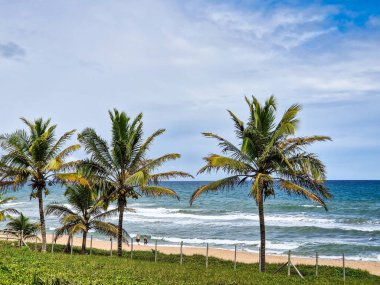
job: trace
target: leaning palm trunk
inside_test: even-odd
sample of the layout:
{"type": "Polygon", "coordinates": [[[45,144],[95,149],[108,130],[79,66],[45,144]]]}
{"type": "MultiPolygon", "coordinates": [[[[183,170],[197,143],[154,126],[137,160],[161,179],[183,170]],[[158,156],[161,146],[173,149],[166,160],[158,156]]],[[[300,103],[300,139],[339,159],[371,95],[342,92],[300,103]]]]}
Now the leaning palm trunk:
{"type": "Polygon", "coordinates": [[[118,211],[119,211],[118,230],[117,234],[118,252],[118,256],[122,256],[122,243],[123,239],[122,235],[123,231],[123,218],[124,214],[125,202],[121,197],[118,202],[118,207],[119,207],[118,211]]]}
{"type": "Polygon", "coordinates": [[[39,206],[40,225],[41,230],[42,244],[41,250],[42,252],[46,252],[46,231],[45,220],[43,203],[42,190],[43,189],[38,189],[37,191],[39,206]]]}
{"type": "Polygon", "coordinates": [[[71,235],[69,235],[68,238],[67,242],[64,248],[64,252],[67,253],[69,253],[71,249],[71,235]]]}
{"type": "Polygon", "coordinates": [[[260,261],[260,272],[265,272],[265,248],[266,250],[265,241],[265,231],[264,212],[264,208],[263,199],[261,198],[258,204],[259,215],[260,235],[260,257],[259,255],[260,261]]]}
{"type": "Polygon", "coordinates": [[[83,231],[83,235],[82,246],[82,254],[85,254],[86,252],[87,235],[87,231],[83,231]]]}

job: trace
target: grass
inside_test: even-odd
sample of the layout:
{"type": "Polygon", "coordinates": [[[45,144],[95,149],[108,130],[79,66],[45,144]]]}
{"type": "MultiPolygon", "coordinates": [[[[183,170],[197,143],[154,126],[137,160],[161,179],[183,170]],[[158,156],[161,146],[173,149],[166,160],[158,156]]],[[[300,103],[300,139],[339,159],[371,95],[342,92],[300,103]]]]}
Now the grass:
{"type": "MultiPolygon", "coordinates": [[[[234,263],[214,258],[209,258],[209,268],[205,269],[205,257],[198,255],[184,257],[184,265],[179,265],[179,255],[169,255],[159,254],[158,263],[154,263],[154,252],[135,251],[131,261],[128,251],[122,259],[115,256],[110,257],[108,251],[94,250],[92,256],[79,254],[79,248],[75,248],[73,256],[62,253],[63,247],[59,245],[54,246],[55,253],[44,253],[35,252],[27,248],[17,248],[8,243],[0,242],[0,285],[26,284],[30,285],[65,284],[152,284],[226,284],[234,285],[245,284],[343,284],[341,268],[320,266],[318,279],[314,275],[316,270],[311,266],[299,266],[300,270],[305,277],[305,281],[301,280],[292,269],[292,274],[289,278],[285,269],[275,275],[271,274],[280,265],[271,263],[267,268],[267,273],[263,274],[259,273],[257,264],[238,264],[236,272],[232,269],[234,263]]],[[[380,284],[380,277],[371,275],[365,271],[346,269],[346,284],[380,284]]]]}

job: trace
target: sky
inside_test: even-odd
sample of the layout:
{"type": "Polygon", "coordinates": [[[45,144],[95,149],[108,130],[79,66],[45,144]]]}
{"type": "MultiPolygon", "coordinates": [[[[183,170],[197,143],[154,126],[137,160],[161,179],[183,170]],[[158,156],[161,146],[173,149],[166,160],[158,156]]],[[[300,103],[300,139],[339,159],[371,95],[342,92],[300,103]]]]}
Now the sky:
{"type": "MultiPolygon", "coordinates": [[[[19,118],[50,118],[58,125],[57,134],[73,129],[80,131],[91,126],[104,137],[110,139],[110,122],[107,111],[116,107],[133,117],[141,111],[144,115],[144,127],[146,136],[158,128],[166,128],[166,133],[157,139],[151,150],[152,157],[171,152],[182,153],[182,159],[168,164],[164,170],[178,169],[195,174],[203,164],[202,157],[218,151],[216,142],[202,137],[201,132],[214,132],[234,142],[233,124],[225,110],[229,109],[245,120],[249,113],[243,97],[253,95],[262,100],[273,94],[278,98],[279,115],[293,103],[300,103],[303,107],[298,135],[311,135],[318,134],[331,136],[334,141],[313,146],[310,150],[319,154],[327,166],[328,179],[380,179],[380,4],[378,0],[355,1],[186,1],[121,1],[112,0],[0,1],[0,133],[8,133],[23,126],[19,118]]],[[[223,177],[223,173],[198,175],[196,180],[209,180],[223,177]]],[[[73,155],[79,159],[85,156],[82,150],[73,155]]]]}

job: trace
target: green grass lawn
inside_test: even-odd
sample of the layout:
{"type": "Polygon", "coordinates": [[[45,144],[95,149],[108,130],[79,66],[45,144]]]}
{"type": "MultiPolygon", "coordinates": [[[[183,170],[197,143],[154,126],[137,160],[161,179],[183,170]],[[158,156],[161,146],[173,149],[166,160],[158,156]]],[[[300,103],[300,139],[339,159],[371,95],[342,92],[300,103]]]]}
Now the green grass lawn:
{"type": "MultiPolygon", "coordinates": [[[[77,248],[72,255],[62,253],[62,246],[56,245],[54,249],[56,253],[44,253],[35,252],[26,248],[17,248],[2,241],[0,245],[0,285],[31,284],[171,284],[286,284],[343,284],[341,268],[321,266],[319,270],[320,275],[317,279],[314,275],[316,270],[311,266],[299,266],[300,270],[305,277],[305,281],[301,280],[292,269],[292,277],[287,276],[286,269],[274,275],[272,274],[279,265],[270,264],[267,268],[267,273],[263,274],[259,273],[257,264],[238,264],[235,272],[232,263],[214,258],[209,258],[209,268],[205,269],[205,256],[185,256],[183,265],[179,265],[179,256],[159,254],[158,263],[154,263],[154,252],[134,252],[134,259],[130,260],[130,255],[127,251],[122,259],[115,256],[110,257],[109,252],[94,250],[92,255],[80,255],[77,248]],[[38,275],[42,282],[33,281],[38,275]],[[51,282],[57,278],[62,282],[51,282]]],[[[363,271],[347,269],[346,276],[346,284],[380,284],[380,278],[363,271]]]]}

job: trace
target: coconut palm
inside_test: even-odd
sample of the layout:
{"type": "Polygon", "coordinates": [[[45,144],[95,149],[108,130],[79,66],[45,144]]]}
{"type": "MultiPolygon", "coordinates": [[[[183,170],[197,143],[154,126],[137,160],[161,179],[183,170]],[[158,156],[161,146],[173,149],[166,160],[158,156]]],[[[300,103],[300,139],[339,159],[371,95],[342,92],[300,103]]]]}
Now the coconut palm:
{"type": "Polygon", "coordinates": [[[23,215],[23,213],[19,213],[21,214],[17,217],[9,217],[10,221],[7,223],[6,228],[4,232],[20,240],[20,244],[19,245],[21,246],[23,241],[37,238],[37,235],[39,231],[40,227],[38,223],[32,223],[29,218],[23,215]]]}
{"type": "MultiPolygon", "coordinates": [[[[62,226],[55,230],[55,239],[56,239],[65,234],[69,234],[71,236],[79,232],[82,233],[83,238],[82,243],[82,253],[86,253],[86,241],[89,230],[94,230],[97,232],[113,237],[117,237],[117,225],[104,221],[104,220],[117,214],[117,209],[107,211],[103,211],[103,201],[98,199],[96,192],[86,186],[80,185],[67,186],[68,187],[65,193],[69,207],[64,204],[53,203],[46,206],[46,215],[54,215],[60,218],[62,226]]],[[[127,236],[126,232],[123,233],[127,236]]]]}
{"type": "Polygon", "coordinates": [[[174,190],[161,186],[156,185],[159,181],[169,179],[175,177],[192,177],[191,175],[180,171],[173,171],[153,174],[154,170],[166,162],[172,160],[179,158],[179,154],[173,153],[164,155],[155,159],[147,159],[147,153],[149,148],[156,137],[162,134],[166,130],[162,129],[155,132],[144,141],[143,138],[143,129],[142,114],[140,114],[133,120],[123,112],[119,112],[115,109],[113,112],[109,111],[112,124],[112,139],[110,145],[103,139],[92,129],[88,128],[78,135],[78,139],[84,146],[90,158],[82,162],[81,167],[85,176],[90,176],[92,181],[102,188],[105,200],[110,201],[116,201],[119,214],[118,229],[118,255],[122,256],[122,235],[124,211],[127,205],[127,200],[131,198],[136,199],[143,195],[156,197],[165,195],[179,198],[174,190]]]}
{"type": "Polygon", "coordinates": [[[19,213],[16,209],[12,208],[4,208],[4,205],[9,202],[14,200],[17,198],[12,197],[4,198],[4,200],[0,194],[0,221],[4,221],[10,213],[11,214],[19,214],[19,213]]]}
{"type": "Polygon", "coordinates": [[[42,240],[42,251],[46,251],[46,235],[44,211],[43,200],[43,194],[48,195],[48,187],[56,183],[59,179],[62,172],[76,164],[76,162],[68,162],[66,161],[73,151],[77,150],[80,146],[75,144],[65,148],[63,147],[73,134],[75,130],[67,132],[57,139],[55,135],[56,125],[52,125],[50,120],[37,119],[31,122],[22,117],[21,119],[29,129],[25,130],[18,130],[13,133],[0,136],[0,145],[3,149],[5,153],[0,162],[0,171],[1,175],[0,182],[0,189],[5,190],[18,190],[28,183],[31,187],[30,198],[37,198],[39,203],[39,211],[42,240]]]}
{"type": "Polygon", "coordinates": [[[206,165],[197,172],[200,173],[221,170],[231,175],[227,177],[199,187],[191,196],[190,205],[203,193],[225,189],[234,189],[245,182],[250,182],[250,196],[254,198],[258,207],[260,229],[261,271],[265,271],[265,237],[264,204],[265,199],[275,194],[278,189],[287,193],[305,197],[321,205],[327,210],[324,199],[332,197],[324,184],[326,171],[324,165],[316,154],[307,152],[305,148],[315,142],[331,140],[325,136],[295,137],[294,135],[299,121],[297,116],[301,108],[298,104],[292,105],[276,123],[276,101],[272,95],[263,105],[254,97],[250,100],[246,98],[250,113],[249,121],[245,124],[234,113],[228,111],[234,123],[236,136],[239,142],[238,146],[213,133],[203,133],[205,137],[217,139],[224,155],[212,154],[204,158],[206,165]]]}

